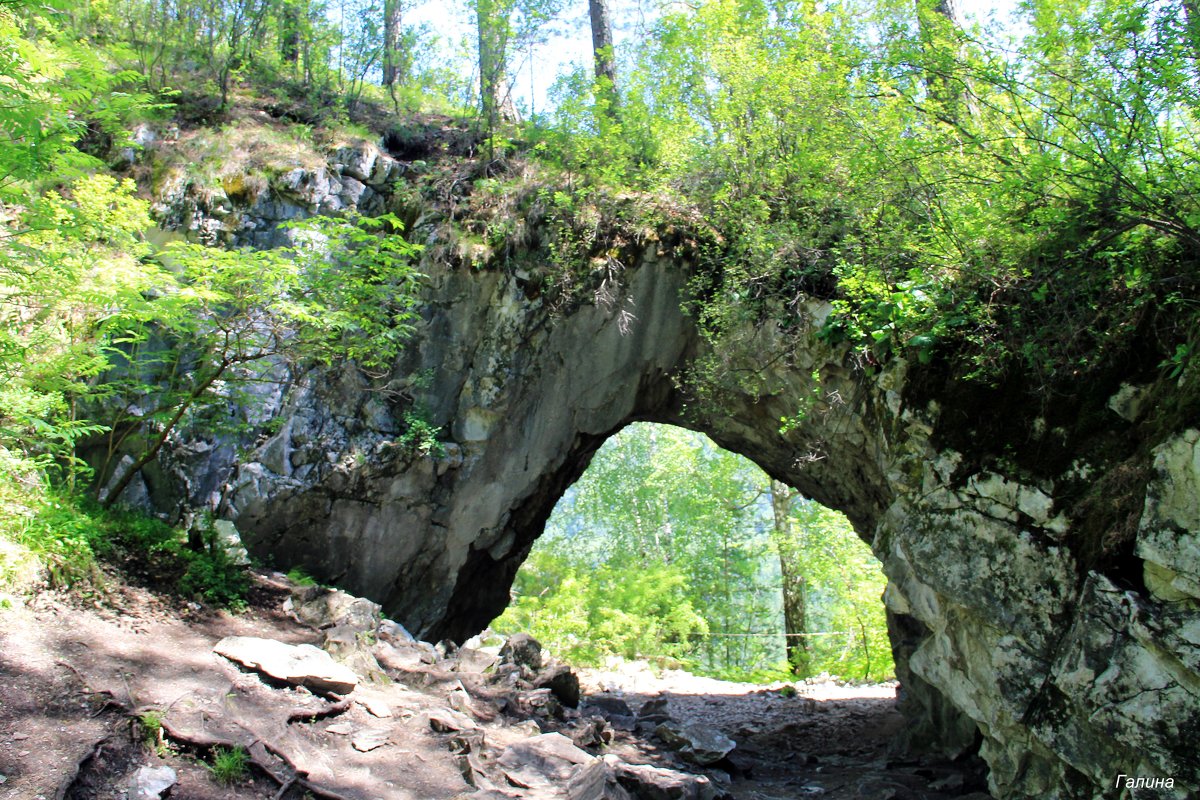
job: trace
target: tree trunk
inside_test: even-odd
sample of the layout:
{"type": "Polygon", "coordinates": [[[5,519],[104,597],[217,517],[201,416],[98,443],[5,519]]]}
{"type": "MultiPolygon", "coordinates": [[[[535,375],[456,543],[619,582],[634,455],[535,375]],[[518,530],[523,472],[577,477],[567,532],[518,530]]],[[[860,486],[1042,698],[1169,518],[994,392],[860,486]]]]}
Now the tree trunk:
{"type": "Polygon", "coordinates": [[[917,0],[917,9],[919,32],[927,63],[925,79],[926,90],[931,101],[946,122],[954,123],[958,121],[960,109],[964,101],[964,92],[957,86],[956,63],[958,53],[952,42],[947,40],[947,32],[956,31],[960,26],[960,15],[956,0],[917,0]]]}
{"type": "Polygon", "coordinates": [[[499,124],[505,100],[504,84],[508,20],[496,0],[477,0],[476,5],[477,14],[481,110],[485,126],[489,136],[494,133],[499,124]]]}
{"type": "Polygon", "coordinates": [[[194,388],[182,402],[153,443],[134,462],[120,477],[112,488],[101,501],[101,506],[106,509],[112,507],[140,470],[156,458],[172,432],[187,412],[195,403],[216,381],[220,379],[231,365],[230,361],[223,361],[217,367],[214,372],[199,383],[194,388]]]}
{"type": "Polygon", "coordinates": [[[296,74],[300,54],[301,36],[301,21],[299,4],[295,2],[289,2],[284,4],[282,11],[282,29],[280,39],[280,50],[281,60],[292,67],[293,75],[296,74]]]}
{"type": "Polygon", "coordinates": [[[771,499],[774,522],[774,528],[772,538],[779,558],[782,578],[785,645],[788,662],[794,674],[803,676],[807,670],[809,659],[808,643],[803,635],[807,630],[806,607],[806,580],[803,570],[801,549],[791,516],[791,504],[797,492],[781,482],[771,481],[771,499]]]}
{"type": "Polygon", "coordinates": [[[589,0],[589,10],[594,56],[596,78],[606,83],[606,90],[611,93],[612,98],[615,102],[617,83],[612,26],[608,4],[608,0],[589,0]]]}
{"type": "Polygon", "coordinates": [[[1185,26],[1194,59],[1200,60],[1200,4],[1195,0],[1183,0],[1182,4],[1185,26]]]}
{"type": "Polygon", "coordinates": [[[384,29],[382,85],[390,88],[404,81],[402,55],[400,51],[401,45],[402,19],[402,0],[385,0],[384,7],[384,29]]]}

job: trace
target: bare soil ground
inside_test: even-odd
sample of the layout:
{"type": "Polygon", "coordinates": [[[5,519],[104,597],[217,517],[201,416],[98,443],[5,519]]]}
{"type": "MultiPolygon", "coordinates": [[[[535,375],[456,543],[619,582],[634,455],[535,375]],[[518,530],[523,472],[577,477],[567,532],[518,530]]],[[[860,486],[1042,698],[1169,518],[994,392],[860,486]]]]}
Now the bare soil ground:
{"type": "MultiPolygon", "coordinates": [[[[126,800],[131,775],[141,766],[169,765],[178,773],[173,800],[298,799],[303,797],[448,799],[477,790],[483,770],[496,777],[480,732],[476,739],[431,727],[430,715],[452,708],[480,715],[489,747],[498,753],[511,742],[551,729],[574,735],[587,723],[588,705],[547,718],[520,714],[519,701],[474,684],[458,662],[437,663],[355,690],[353,702],[338,702],[246,672],[211,651],[223,636],[260,636],[292,644],[321,642],[322,634],[282,610],[289,588],[278,576],[257,576],[248,611],[237,614],[207,610],[137,588],[117,587],[101,602],[47,592],[24,607],[0,611],[0,800],[126,800]],[[231,785],[220,784],[206,765],[216,744],[244,743],[260,765],[231,785]],[[163,717],[168,736],[157,746],[136,719],[148,711],[163,717]],[[378,735],[383,745],[365,751],[350,745],[364,735],[378,735]],[[298,768],[311,782],[291,780],[298,768]],[[474,757],[477,776],[464,767],[474,757]]],[[[717,728],[739,743],[731,758],[703,770],[727,798],[762,800],[818,796],[837,799],[934,800],[969,796],[982,786],[978,766],[892,756],[888,748],[903,721],[894,709],[894,687],[803,686],[796,696],[758,686],[726,683],[680,673],[654,674],[632,666],[619,672],[581,672],[584,693],[623,697],[635,713],[650,699],[665,698],[671,717],[717,728]]],[[[652,764],[693,772],[644,725],[613,731],[610,743],[587,745],[593,754],[611,753],[632,764],[652,764]]],[[[524,797],[520,787],[502,786],[501,796],[524,797]]]]}
{"type": "Polygon", "coordinates": [[[895,708],[897,684],[847,685],[831,681],[770,686],[722,681],[678,671],[653,672],[643,664],[627,663],[614,670],[581,670],[585,690],[590,694],[604,692],[621,694],[634,709],[651,700],[664,698],[673,717],[714,727],[739,744],[721,771],[708,770],[735,800],[793,800],[805,797],[820,797],[832,800],[938,800],[946,798],[986,799],[986,776],[977,758],[954,762],[934,756],[912,757],[897,751],[896,740],[906,721],[895,708]]]}

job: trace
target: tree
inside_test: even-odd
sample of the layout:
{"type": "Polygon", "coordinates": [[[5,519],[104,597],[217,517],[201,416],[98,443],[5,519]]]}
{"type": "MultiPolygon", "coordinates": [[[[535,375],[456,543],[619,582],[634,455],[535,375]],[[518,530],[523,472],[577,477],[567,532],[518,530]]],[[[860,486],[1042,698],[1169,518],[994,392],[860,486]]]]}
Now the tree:
{"type": "Polygon", "coordinates": [[[931,99],[948,121],[957,121],[964,94],[961,85],[962,78],[957,67],[959,59],[954,42],[961,22],[956,0],[917,0],[917,21],[926,63],[925,85],[931,99]]]}
{"type": "Polygon", "coordinates": [[[403,40],[403,30],[402,26],[403,4],[402,0],[384,0],[384,28],[382,84],[392,90],[396,84],[403,82],[406,59],[401,51],[401,44],[403,40]]]}
{"type": "Polygon", "coordinates": [[[868,546],[858,537],[846,517],[788,490],[792,536],[790,553],[800,567],[804,586],[805,648],[802,676],[825,673],[851,678],[877,680],[891,675],[894,668],[891,658],[885,613],[881,597],[886,582],[877,561],[868,546]]]}
{"type": "Polygon", "coordinates": [[[476,16],[481,117],[489,137],[493,135],[502,121],[515,121],[518,117],[507,79],[509,45],[516,49],[538,38],[543,27],[559,13],[566,0],[473,0],[476,16]]]}
{"type": "MultiPolygon", "coordinates": [[[[670,656],[715,674],[745,674],[774,660],[772,639],[777,588],[761,584],[766,544],[758,519],[760,494],[747,461],[717,448],[702,435],[669,426],[633,424],[606,443],[552,517],[538,546],[549,550],[572,567],[576,591],[584,608],[593,601],[597,609],[591,616],[596,633],[621,631],[620,640],[637,643],[619,654],[634,650],[642,657],[670,656]],[[677,597],[678,613],[669,613],[668,595],[677,597]],[[653,576],[645,583],[635,576],[653,576]]],[[[557,583],[537,576],[543,561],[533,560],[533,572],[519,573],[516,588],[523,613],[534,616],[539,603],[560,603],[557,583]]]]}
{"type": "Polygon", "coordinates": [[[220,109],[228,108],[231,82],[235,74],[242,69],[252,60],[251,53],[259,43],[269,8],[269,0],[233,0],[227,3],[222,0],[200,0],[206,20],[203,39],[207,55],[207,64],[212,71],[220,93],[220,109]]]}
{"type": "Polygon", "coordinates": [[[511,107],[506,79],[507,65],[507,49],[510,32],[509,15],[512,9],[512,0],[475,0],[477,25],[478,61],[480,81],[480,98],[483,120],[489,135],[496,130],[503,117],[506,104],[511,107]]]}
{"type": "Polygon", "coordinates": [[[783,613],[783,627],[786,657],[791,671],[797,675],[807,675],[810,657],[807,636],[809,629],[806,611],[807,603],[807,581],[802,547],[793,516],[793,499],[800,496],[784,483],[772,480],[770,486],[773,522],[772,543],[779,559],[783,613]]]}
{"type": "Polygon", "coordinates": [[[548,644],[592,663],[606,655],[681,660],[694,670],[730,678],[804,676],[822,671],[857,678],[889,675],[885,619],[879,596],[884,582],[878,564],[843,516],[808,501],[787,486],[773,482],[742,457],[723,451],[699,434],[667,426],[633,424],[607,442],[556,509],[516,581],[514,606],[495,625],[508,630],[531,629],[548,644]]]}
{"type": "Polygon", "coordinates": [[[132,342],[165,339],[168,351],[134,349],[112,379],[151,370],[151,380],[145,387],[156,406],[151,412],[125,417],[114,423],[110,454],[148,426],[150,431],[132,462],[103,487],[105,507],[114,504],[141,469],[153,461],[187,415],[229,384],[256,379],[283,365],[297,366],[352,359],[365,369],[387,369],[411,329],[418,278],[412,259],[420,248],[402,239],[400,220],[390,215],[376,219],[339,220],[317,216],[292,226],[301,243],[286,251],[230,251],[183,242],[170,247],[165,257],[183,277],[178,287],[168,287],[155,306],[155,314],[127,335],[132,342]],[[170,365],[164,376],[160,366],[170,365]]]}
{"type": "Polygon", "coordinates": [[[85,418],[80,409],[90,400],[107,395],[111,387],[98,378],[109,369],[120,347],[130,339],[130,330],[141,327],[154,315],[152,297],[172,280],[169,274],[141,258],[148,252],[139,234],[150,225],[147,203],[136,198],[131,180],[119,183],[110,176],[96,174],[72,183],[69,197],[54,190],[32,200],[20,218],[19,233],[5,239],[0,247],[0,362],[0,448],[21,453],[44,472],[65,474],[69,480],[81,465],[75,454],[76,441],[103,428],[85,418]]]}
{"type": "Polygon", "coordinates": [[[618,94],[613,32],[608,0],[589,0],[589,13],[593,46],[596,78],[603,93],[607,95],[609,113],[615,115],[616,111],[618,94]]]}
{"type": "Polygon", "coordinates": [[[1190,40],[1190,45],[1194,52],[1193,58],[1200,58],[1200,4],[1195,0],[1183,0],[1182,4],[1185,30],[1190,40]]]}
{"type": "Polygon", "coordinates": [[[300,66],[300,60],[305,23],[307,16],[307,4],[300,0],[283,0],[279,15],[280,29],[279,33],[280,49],[280,57],[286,66],[290,64],[294,78],[297,74],[300,66]]]}

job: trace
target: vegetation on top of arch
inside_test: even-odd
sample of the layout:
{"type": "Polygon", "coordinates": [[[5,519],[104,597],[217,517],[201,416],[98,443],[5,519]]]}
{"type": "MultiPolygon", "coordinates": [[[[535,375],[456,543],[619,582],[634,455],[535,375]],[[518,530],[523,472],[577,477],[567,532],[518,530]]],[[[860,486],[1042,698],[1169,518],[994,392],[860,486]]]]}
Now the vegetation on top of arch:
{"type": "Polygon", "coordinates": [[[1076,379],[1127,350],[1133,337],[1149,337],[1167,372],[1181,373],[1191,356],[1200,233],[1196,115],[1200,41],[1185,9],[1174,3],[1103,0],[1029,3],[1020,10],[1026,30],[1020,38],[982,27],[964,27],[937,13],[932,4],[844,3],[821,7],[740,0],[714,0],[662,17],[631,60],[618,116],[596,105],[609,101],[582,72],[561,81],[558,110],[549,127],[537,131],[534,152],[593,183],[635,187],[696,205],[724,238],[718,275],[701,287],[700,317],[716,336],[734,320],[774,318],[785,328],[799,324],[801,300],[813,296],[832,301],[835,310],[819,334],[833,342],[849,342],[867,365],[903,352],[923,362],[951,357],[959,374],[990,382],[1012,368],[1035,373],[1035,386],[1076,379]]]}
{"type": "MultiPolygon", "coordinates": [[[[804,330],[801,302],[815,296],[834,305],[819,335],[852,347],[866,366],[903,352],[920,361],[953,360],[957,373],[989,381],[1017,366],[1043,384],[1075,379],[1143,339],[1166,375],[1182,376],[1193,359],[1200,222],[1196,111],[1200,77],[1200,36],[1183,0],[1040,0],[1023,5],[1021,37],[949,20],[934,3],[854,0],[830,4],[711,0],[665,11],[626,59],[617,86],[599,86],[582,70],[560,80],[553,114],[524,126],[491,130],[492,145],[468,147],[462,158],[477,219],[462,221],[463,240],[501,258],[520,244],[549,247],[561,296],[603,300],[631,240],[700,215],[687,243],[701,267],[692,309],[715,338],[742,320],[774,319],[786,330],[804,330]],[[530,231],[535,220],[547,229],[541,240],[530,231]],[[536,177],[514,164],[537,162],[536,177]]],[[[304,125],[356,115],[382,129],[419,106],[461,110],[469,95],[435,63],[408,63],[401,99],[369,85],[378,30],[333,30],[311,3],[298,23],[292,6],[272,0],[240,0],[205,22],[192,13],[163,16],[163,2],[132,1],[36,9],[16,4],[4,12],[3,73],[20,101],[10,109],[0,164],[10,197],[37,192],[33,177],[63,182],[85,162],[80,151],[150,113],[169,85],[190,86],[174,98],[179,114],[218,120],[244,92],[278,96],[271,112],[304,125]]]]}
{"type": "MultiPolygon", "coordinates": [[[[663,209],[696,208],[716,234],[700,244],[710,268],[697,285],[697,315],[715,337],[734,320],[775,318],[785,329],[803,326],[799,301],[814,296],[834,303],[821,336],[851,345],[867,365],[903,352],[920,361],[953,359],[957,373],[992,382],[1009,368],[1036,373],[1039,385],[1074,379],[1127,348],[1130,336],[1150,337],[1165,371],[1180,373],[1190,364],[1200,233],[1196,109],[1200,78],[1200,34],[1184,0],[1032,0],[1019,8],[1020,34],[952,19],[933,1],[849,0],[831,3],[709,0],[668,7],[623,58],[616,85],[578,69],[557,82],[552,112],[524,126],[488,126],[464,160],[478,162],[461,175],[491,218],[464,222],[461,238],[467,252],[505,258],[515,245],[535,243],[515,196],[550,229],[545,241],[560,268],[549,278],[581,298],[606,281],[612,264],[624,262],[595,216],[634,214],[619,226],[634,232],[663,223],[663,209]],[[514,191],[529,176],[513,162],[538,162],[537,191],[514,191]],[[638,195],[654,202],[603,202],[638,195]]],[[[17,44],[11,56],[29,67],[5,70],[32,99],[26,121],[58,120],[42,129],[66,144],[85,118],[111,136],[171,85],[189,88],[172,98],[186,117],[219,120],[244,90],[272,96],[271,112],[304,125],[359,119],[380,130],[423,109],[469,114],[470,80],[431,58],[430,31],[407,30],[394,66],[400,78],[387,88],[371,85],[380,57],[379,16],[364,12],[361,28],[322,18],[318,3],[241,0],[203,20],[182,0],[173,16],[162,1],[132,0],[126,3],[61,4],[57,12],[33,14],[43,45],[17,44]],[[92,55],[55,60],[44,53],[47,37],[92,55]],[[34,88],[39,70],[59,73],[56,93],[34,88]],[[109,77],[86,86],[87,74],[109,77]]],[[[55,146],[40,149],[62,160],[76,150],[55,146]]],[[[33,149],[10,148],[13,158],[39,158],[33,149]]],[[[509,2],[492,13],[513,13],[509,2]]]]}

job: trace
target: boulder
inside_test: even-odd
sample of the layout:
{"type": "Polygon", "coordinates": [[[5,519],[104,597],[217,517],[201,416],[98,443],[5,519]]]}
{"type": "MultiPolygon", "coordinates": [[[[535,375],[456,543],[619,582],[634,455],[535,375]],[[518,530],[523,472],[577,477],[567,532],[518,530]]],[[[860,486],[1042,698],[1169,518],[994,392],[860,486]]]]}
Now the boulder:
{"type": "Polygon", "coordinates": [[[520,713],[530,716],[546,718],[563,719],[565,715],[562,703],[558,699],[547,687],[519,693],[516,697],[516,706],[520,713]]]}
{"type": "Polygon", "coordinates": [[[464,714],[448,709],[443,708],[429,711],[427,715],[429,720],[430,727],[437,733],[453,733],[478,730],[479,726],[470,718],[464,714]]]}
{"type": "Polygon", "coordinates": [[[649,765],[635,765],[626,763],[614,756],[608,755],[603,758],[611,780],[624,789],[637,800],[714,800],[719,794],[708,777],[695,775],[649,765]]]}
{"type": "Polygon", "coordinates": [[[436,661],[436,656],[431,646],[426,643],[397,644],[380,641],[370,650],[373,656],[379,664],[388,669],[404,672],[417,672],[432,664],[436,661]]]}
{"type": "Polygon", "coordinates": [[[320,630],[343,625],[358,631],[376,631],[380,625],[380,606],[366,599],[348,594],[342,591],[318,586],[300,586],[295,588],[284,605],[285,610],[292,612],[300,621],[320,630]]]}
{"type": "Polygon", "coordinates": [[[518,633],[508,638],[500,652],[501,663],[508,663],[527,668],[536,673],[542,666],[542,648],[539,642],[528,634],[518,633]]]}
{"type": "Polygon", "coordinates": [[[570,668],[564,665],[557,665],[540,674],[534,681],[534,687],[548,689],[565,706],[572,708],[578,708],[580,701],[580,685],[578,677],[570,668]]]}
{"type": "Polygon", "coordinates": [[[380,154],[375,161],[370,174],[367,179],[367,183],[373,187],[378,188],[386,184],[396,171],[396,161],[386,154],[380,154]]]}
{"type": "Polygon", "coordinates": [[[377,630],[379,639],[394,645],[406,645],[415,644],[417,640],[412,635],[406,628],[393,620],[387,619],[382,619],[379,624],[377,630]]]}
{"type": "Polygon", "coordinates": [[[355,734],[351,742],[352,747],[356,750],[362,752],[369,752],[379,748],[388,743],[389,737],[388,730],[368,729],[355,734]]]}
{"type": "Polygon", "coordinates": [[[637,720],[634,713],[625,700],[614,695],[601,694],[588,697],[584,702],[585,709],[603,716],[615,730],[632,731],[637,728],[637,720]]]}
{"type": "Polygon", "coordinates": [[[718,762],[736,747],[736,742],[714,729],[693,723],[682,723],[671,721],[660,724],[655,730],[660,739],[687,761],[703,766],[718,762]]]}
{"type": "Polygon", "coordinates": [[[376,162],[380,155],[379,151],[373,146],[363,144],[363,145],[339,148],[334,154],[334,161],[341,165],[341,175],[360,181],[367,181],[374,175],[376,162]]]}
{"type": "Polygon", "coordinates": [[[607,746],[612,743],[614,736],[613,730],[609,725],[606,720],[600,717],[592,717],[580,723],[579,727],[571,732],[571,739],[578,746],[582,748],[598,748],[607,746]]]}
{"type": "Polygon", "coordinates": [[[577,747],[566,737],[558,733],[548,733],[508,746],[497,762],[508,782],[522,790],[522,796],[533,798],[569,798],[573,800],[601,800],[605,799],[606,769],[604,762],[577,747]]]}
{"type": "Polygon", "coordinates": [[[215,653],[276,680],[293,685],[304,686],[314,691],[347,694],[358,685],[358,676],[348,668],[334,661],[328,653],[309,644],[289,645],[278,641],[254,637],[235,637],[224,638],[212,649],[215,653]]]}
{"type": "Polygon", "coordinates": [[[132,800],[157,800],[165,795],[177,782],[177,774],[171,767],[165,766],[154,767],[142,766],[131,777],[128,786],[128,797],[132,800]]]}
{"type": "Polygon", "coordinates": [[[357,206],[364,194],[368,191],[367,186],[358,179],[351,177],[344,177],[342,180],[342,190],[339,195],[343,202],[348,206],[357,206]]]}
{"type": "Polygon", "coordinates": [[[639,723],[643,723],[658,724],[668,722],[672,719],[668,711],[669,700],[661,697],[652,699],[643,704],[637,715],[637,719],[639,723]]]}
{"type": "Polygon", "coordinates": [[[491,654],[481,650],[464,646],[457,651],[455,671],[463,672],[484,673],[494,668],[497,662],[497,656],[491,654]]]}
{"type": "Polygon", "coordinates": [[[598,694],[586,697],[586,705],[596,709],[607,718],[612,716],[623,717],[635,717],[634,713],[628,704],[623,698],[610,694],[598,694]]]}

